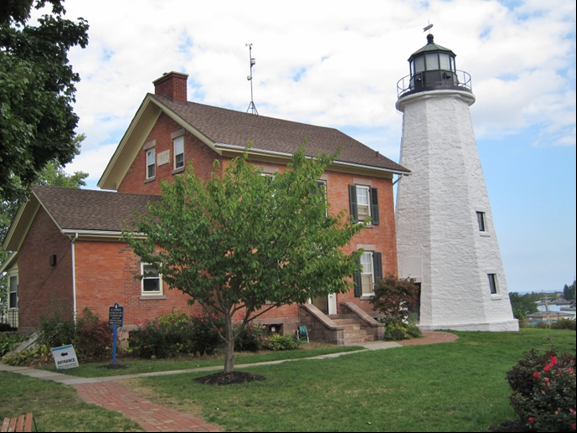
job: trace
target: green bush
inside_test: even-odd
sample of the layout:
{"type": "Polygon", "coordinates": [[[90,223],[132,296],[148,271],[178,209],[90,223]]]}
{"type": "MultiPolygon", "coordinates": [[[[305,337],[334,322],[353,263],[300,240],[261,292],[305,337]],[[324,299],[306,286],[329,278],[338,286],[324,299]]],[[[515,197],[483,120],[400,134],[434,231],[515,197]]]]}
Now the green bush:
{"type": "Polygon", "coordinates": [[[235,344],[235,351],[250,351],[255,352],[262,349],[264,347],[265,339],[268,329],[265,325],[260,325],[248,323],[243,330],[236,339],[235,344]]]}
{"type": "Polygon", "coordinates": [[[533,328],[542,329],[550,329],[550,324],[549,324],[545,322],[537,322],[536,324],[532,326],[533,328]]]}
{"type": "Polygon", "coordinates": [[[113,334],[112,329],[107,322],[100,321],[97,315],[93,314],[89,308],[86,308],[82,317],[77,320],[76,333],[76,349],[80,358],[91,358],[96,359],[101,358],[107,354],[107,348],[112,346],[112,339],[113,334]]]}
{"type": "Polygon", "coordinates": [[[39,346],[16,353],[4,356],[2,360],[5,364],[15,366],[32,366],[49,363],[52,359],[51,349],[45,345],[39,345],[39,346]]]}
{"type": "Polygon", "coordinates": [[[15,349],[21,342],[25,341],[28,337],[15,333],[0,333],[0,357],[4,356],[7,353],[15,349]]]}
{"type": "Polygon", "coordinates": [[[550,328],[553,329],[562,329],[571,330],[575,331],[576,329],[577,321],[575,320],[565,319],[561,319],[551,324],[550,328]]]}
{"type": "Polygon", "coordinates": [[[523,359],[507,373],[507,379],[513,392],[510,398],[510,402],[521,421],[532,431],[541,432],[566,432],[575,431],[576,412],[575,414],[576,402],[575,356],[566,353],[558,357],[553,349],[539,356],[534,349],[525,354],[523,359]]]}
{"type": "Polygon", "coordinates": [[[384,331],[384,340],[389,341],[398,341],[405,340],[413,338],[422,338],[422,333],[416,325],[403,323],[400,324],[396,323],[390,322],[386,323],[384,331]]]}
{"type": "Polygon", "coordinates": [[[40,315],[40,324],[37,329],[38,335],[38,344],[47,346],[50,348],[59,347],[72,344],[76,347],[77,339],[76,328],[72,318],[65,318],[62,309],[56,308],[51,316],[40,315]]]}
{"type": "Polygon", "coordinates": [[[264,348],[275,351],[282,350],[293,350],[298,348],[300,340],[296,340],[293,335],[287,335],[273,334],[266,340],[264,344],[264,348]]]}
{"type": "Polygon", "coordinates": [[[214,326],[222,331],[224,326],[224,320],[213,313],[209,315],[201,314],[190,316],[183,312],[173,310],[169,315],[162,315],[155,319],[144,323],[138,322],[139,328],[129,333],[129,349],[134,355],[145,358],[165,358],[182,354],[204,354],[211,355],[222,342],[214,326]]]}

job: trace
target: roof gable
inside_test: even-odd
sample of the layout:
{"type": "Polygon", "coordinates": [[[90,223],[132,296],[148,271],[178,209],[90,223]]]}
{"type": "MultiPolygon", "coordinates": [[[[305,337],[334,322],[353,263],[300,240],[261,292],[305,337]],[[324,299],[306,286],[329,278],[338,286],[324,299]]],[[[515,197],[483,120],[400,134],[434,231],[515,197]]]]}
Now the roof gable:
{"type": "Polygon", "coordinates": [[[40,207],[44,208],[54,223],[63,234],[70,233],[117,234],[121,232],[124,227],[124,222],[129,223],[136,220],[135,212],[143,214],[148,212],[148,205],[160,200],[159,196],[120,193],[105,191],[101,191],[34,185],[32,189],[32,195],[28,202],[21,206],[5,239],[4,246],[8,251],[15,251],[19,250],[40,207]]]}
{"type": "Polygon", "coordinates": [[[164,96],[148,94],[142,104],[118,147],[98,184],[101,188],[116,189],[121,182],[162,111],[222,156],[226,150],[243,151],[251,141],[252,147],[248,153],[265,154],[289,156],[298,151],[301,145],[305,144],[307,155],[312,157],[323,153],[334,154],[340,150],[339,157],[335,165],[344,164],[400,174],[410,174],[409,170],[387,158],[365,145],[336,129],[311,125],[247,113],[191,102],[175,102],[164,96]]]}

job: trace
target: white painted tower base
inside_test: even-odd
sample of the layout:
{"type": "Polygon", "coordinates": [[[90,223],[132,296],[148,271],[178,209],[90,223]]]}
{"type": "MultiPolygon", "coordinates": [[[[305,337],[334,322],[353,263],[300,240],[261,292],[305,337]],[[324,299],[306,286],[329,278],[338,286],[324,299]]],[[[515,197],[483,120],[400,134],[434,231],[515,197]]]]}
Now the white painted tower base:
{"type": "Polygon", "coordinates": [[[491,209],[476,145],[468,106],[476,100],[471,92],[452,89],[427,91],[401,97],[397,103],[397,109],[403,112],[403,132],[400,164],[412,171],[412,175],[401,179],[398,190],[396,222],[399,276],[415,278],[421,285],[420,326],[423,330],[441,329],[491,331],[515,331],[519,329],[518,322],[513,316],[496,235],[492,222],[491,209]],[[485,232],[479,229],[478,212],[482,213],[486,224],[485,232]],[[496,293],[491,293],[490,274],[495,276],[496,293]]]}

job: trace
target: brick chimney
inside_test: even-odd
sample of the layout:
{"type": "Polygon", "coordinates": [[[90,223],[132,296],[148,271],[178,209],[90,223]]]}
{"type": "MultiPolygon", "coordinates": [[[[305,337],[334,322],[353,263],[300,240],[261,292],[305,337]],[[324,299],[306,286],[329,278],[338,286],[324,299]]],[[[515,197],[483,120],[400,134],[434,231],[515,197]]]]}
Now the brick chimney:
{"type": "Polygon", "coordinates": [[[187,102],[187,81],[189,75],[173,71],[173,72],[166,73],[160,78],[154,81],[153,83],[155,87],[155,95],[161,96],[165,96],[176,102],[187,102]]]}

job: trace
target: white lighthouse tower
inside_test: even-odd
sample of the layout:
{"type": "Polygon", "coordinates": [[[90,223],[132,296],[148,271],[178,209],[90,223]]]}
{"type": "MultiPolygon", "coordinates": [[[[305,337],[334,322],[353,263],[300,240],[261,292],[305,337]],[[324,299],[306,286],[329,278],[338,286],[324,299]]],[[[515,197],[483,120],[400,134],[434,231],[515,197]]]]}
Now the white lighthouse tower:
{"type": "Polygon", "coordinates": [[[428,44],[409,57],[410,75],[399,81],[397,109],[403,113],[403,131],[400,164],[412,170],[412,175],[399,181],[396,218],[399,273],[400,277],[413,277],[421,286],[419,317],[420,327],[425,330],[442,329],[491,331],[518,331],[518,322],[513,317],[496,235],[492,221],[490,205],[474,136],[469,108],[475,101],[469,74],[456,70],[455,55],[451,50],[435,44],[433,35],[428,34],[428,44]]]}

